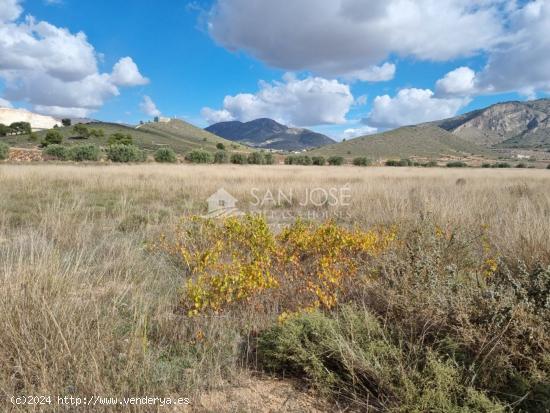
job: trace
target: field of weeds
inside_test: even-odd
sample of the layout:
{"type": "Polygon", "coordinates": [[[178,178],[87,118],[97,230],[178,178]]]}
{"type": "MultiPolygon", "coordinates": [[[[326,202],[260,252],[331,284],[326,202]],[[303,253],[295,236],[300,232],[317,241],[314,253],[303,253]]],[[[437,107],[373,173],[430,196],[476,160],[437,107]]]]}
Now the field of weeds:
{"type": "Polygon", "coordinates": [[[550,170],[474,170],[277,166],[271,167],[134,165],[112,166],[2,165],[0,169],[0,382],[1,411],[60,411],[56,397],[186,397],[192,406],[92,406],[88,411],[229,411],[548,412],[550,406],[550,170]],[[205,219],[208,198],[222,187],[236,197],[241,213],[227,218],[205,219]],[[53,405],[12,405],[11,396],[54,396],[53,405]],[[324,204],[311,196],[323,193],[340,194],[324,204]]]}

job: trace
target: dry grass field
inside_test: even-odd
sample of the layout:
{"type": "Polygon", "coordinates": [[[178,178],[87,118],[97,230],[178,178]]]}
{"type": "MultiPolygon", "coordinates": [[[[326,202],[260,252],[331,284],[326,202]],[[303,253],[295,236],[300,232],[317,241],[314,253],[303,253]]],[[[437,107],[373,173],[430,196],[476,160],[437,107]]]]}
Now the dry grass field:
{"type": "MultiPolygon", "coordinates": [[[[550,170],[510,170],[267,166],[115,165],[4,165],[0,165],[0,386],[1,396],[22,395],[128,396],[189,397],[193,407],[97,406],[88,411],[368,411],[546,411],[550,410],[549,356],[550,312],[550,170]],[[205,313],[191,318],[179,310],[188,273],[171,255],[150,247],[164,234],[170,235],[182,216],[206,214],[206,198],[223,187],[239,200],[238,206],[245,212],[257,193],[285,191],[300,195],[314,188],[340,188],[349,185],[349,205],[301,206],[298,201],[266,206],[267,220],[275,235],[294,216],[334,218],[338,227],[369,229],[381,226],[394,228],[398,235],[394,244],[359,270],[364,277],[339,290],[339,303],[332,308],[294,315],[286,324],[278,321],[283,303],[258,313],[244,300],[215,314],[205,313]],[[315,337],[333,337],[329,343],[315,337]]],[[[56,406],[15,406],[5,400],[8,411],[58,411],[56,406]]]]}

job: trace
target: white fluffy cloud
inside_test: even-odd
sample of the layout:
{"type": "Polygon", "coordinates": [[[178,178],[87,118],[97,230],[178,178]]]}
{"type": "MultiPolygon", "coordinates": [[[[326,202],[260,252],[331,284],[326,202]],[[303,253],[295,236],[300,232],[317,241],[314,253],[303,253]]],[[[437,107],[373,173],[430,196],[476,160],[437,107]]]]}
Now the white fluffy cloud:
{"type": "Polygon", "coordinates": [[[10,108],[12,107],[11,102],[8,101],[8,100],[1,98],[0,99],[0,108],[10,108]]]}
{"type": "Polygon", "coordinates": [[[149,84],[149,80],[141,75],[137,66],[133,60],[129,57],[124,57],[117,62],[113,68],[111,79],[114,84],[121,86],[134,86],[149,84]]]}
{"type": "Polygon", "coordinates": [[[152,117],[159,116],[160,116],[161,113],[154,102],[149,96],[145,95],[143,98],[142,102],[140,104],[140,110],[145,114],[152,117]]]}
{"type": "Polygon", "coordinates": [[[268,83],[263,81],[259,83],[259,91],[254,94],[245,93],[234,96],[226,96],[221,111],[205,107],[202,111],[203,117],[210,123],[233,120],[249,121],[258,118],[267,117],[272,118],[280,122],[297,126],[308,126],[322,124],[338,124],[346,122],[346,115],[355,101],[348,85],[341,83],[336,80],[329,80],[319,77],[310,77],[303,79],[299,79],[290,74],[286,74],[281,82],[268,83]]]}
{"type": "Polygon", "coordinates": [[[469,100],[464,98],[436,98],[431,90],[427,89],[412,89],[403,89],[393,98],[388,95],[379,96],[374,99],[374,104],[373,109],[369,116],[364,120],[368,125],[383,128],[392,128],[406,125],[410,125],[442,119],[455,116],[460,109],[468,104],[469,100]]]}
{"type": "Polygon", "coordinates": [[[448,73],[441,79],[436,82],[436,91],[438,95],[447,96],[451,96],[455,95],[460,96],[467,96],[472,94],[475,90],[475,81],[476,73],[471,69],[467,67],[460,67],[448,73]]]}
{"type": "MultiPolygon", "coordinates": [[[[366,71],[367,79],[372,78],[369,68],[382,62],[390,55],[409,56],[425,60],[446,60],[475,54],[481,50],[486,50],[497,44],[503,32],[502,6],[512,0],[299,0],[290,2],[266,0],[217,0],[209,15],[208,26],[209,33],[218,43],[231,50],[243,50],[255,57],[273,66],[290,70],[312,70],[324,76],[349,76],[366,71]]],[[[391,67],[386,66],[384,75],[379,79],[388,79],[391,67]]]]}
{"type": "Polygon", "coordinates": [[[18,4],[18,0],[0,0],[0,22],[11,21],[17,19],[22,12],[22,7],[18,4]]]}
{"type": "Polygon", "coordinates": [[[38,22],[33,18],[28,16],[22,21],[17,21],[22,11],[18,0],[0,0],[0,77],[5,83],[5,97],[12,101],[24,101],[32,105],[34,110],[53,115],[85,116],[101,107],[107,99],[120,94],[118,86],[133,86],[146,83],[147,79],[142,76],[132,59],[128,57],[122,58],[115,66],[112,74],[99,72],[96,51],[88,41],[85,34],[81,32],[75,34],[46,22],[38,22]]]}
{"type": "Polygon", "coordinates": [[[369,135],[373,134],[378,132],[378,128],[369,126],[360,126],[362,127],[350,128],[346,129],[340,137],[342,139],[351,139],[362,136],[369,135]]]}
{"type": "Polygon", "coordinates": [[[519,92],[529,97],[534,96],[537,91],[550,92],[550,2],[543,0],[535,0],[528,3],[523,8],[513,9],[509,16],[509,34],[504,37],[499,47],[489,53],[487,65],[478,74],[466,67],[459,68],[449,73],[437,82],[437,93],[461,96],[508,92],[519,92]]]}
{"type": "Polygon", "coordinates": [[[393,79],[395,75],[396,69],[395,64],[385,62],[382,66],[372,66],[366,69],[362,70],[353,71],[343,76],[347,79],[352,80],[358,80],[362,81],[375,82],[388,81],[393,79]]]}

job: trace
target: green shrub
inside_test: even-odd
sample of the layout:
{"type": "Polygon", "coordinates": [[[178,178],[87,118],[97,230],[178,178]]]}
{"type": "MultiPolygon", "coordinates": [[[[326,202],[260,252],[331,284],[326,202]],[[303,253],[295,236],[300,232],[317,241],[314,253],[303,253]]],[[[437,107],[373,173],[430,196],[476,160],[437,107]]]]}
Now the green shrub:
{"type": "Polygon", "coordinates": [[[261,165],[265,164],[265,158],[263,153],[261,152],[253,152],[248,155],[248,164],[261,165]]]}
{"type": "Polygon", "coordinates": [[[214,155],[214,163],[219,164],[224,164],[229,162],[229,158],[228,153],[224,150],[219,150],[221,151],[217,151],[214,155]]]}
{"type": "Polygon", "coordinates": [[[73,126],[73,132],[79,136],[80,137],[85,139],[89,137],[90,136],[90,132],[87,126],[86,126],[82,124],[77,124],[73,126]]]}
{"type": "Polygon", "coordinates": [[[133,139],[132,135],[128,134],[119,133],[115,133],[110,136],[108,142],[109,145],[133,145],[133,139]]]}
{"type": "Polygon", "coordinates": [[[323,166],[326,164],[326,160],[324,157],[320,156],[314,156],[313,158],[312,156],[312,161],[313,165],[322,166],[323,166]]]}
{"type": "Polygon", "coordinates": [[[145,152],[133,145],[118,144],[114,144],[109,146],[106,150],[107,158],[113,162],[142,162],[146,160],[146,156],[145,152]]]}
{"type": "Polygon", "coordinates": [[[493,166],[489,163],[483,163],[482,166],[482,168],[490,168],[493,166]]]}
{"type": "Polygon", "coordinates": [[[328,164],[332,166],[340,166],[344,164],[344,158],[340,156],[332,156],[328,158],[328,164]]]}
{"type": "Polygon", "coordinates": [[[520,163],[516,165],[516,168],[521,168],[519,169],[527,168],[527,164],[523,163],[520,163]]]}
{"type": "Polygon", "coordinates": [[[438,162],[433,160],[431,161],[430,161],[423,165],[422,166],[430,168],[435,167],[439,166],[438,165],[438,162]]]}
{"type": "Polygon", "coordinates": [[[356,166],[368,166],[372,164],[372,161],[369,159],[365,157],[358,157],[353,159],[353,164],[356,166]]]}
{"type": "Polygon", "coordinates": [[[224,144],[220,142],[216,144],[216,148],[221,151],[225,151],[226,148],[224,144]]]}
{"type": "Polygon", "coordinates": [[[160,148],[154,153],[154,158],[156,162],[167,163],[174,163],[178,160],[176,154],[173,149],[169,148],[160,148]]]}
{"type": "Polygon", "coordinates": [[[0,160],[4,160],[8,158],[9,152],[9,147],[6,143],[2,142],[0,142],[0,160]]]}
{"type": "Polygon", "coordinates": [[[268,152],[264,154],[264,158],[266,166],[267,165],[273,165],[275,161],[273,154],[269,152],[268,152]]]}
{"type": "Polygon", "coordinates": [[[459,161],[452,161],[454,162],[450,162],[445,165],[449,168],[463,168],[467,167],[467,164],[463,162],[459,161]]]}
{"type": "Polygon", "coordinates": [[[408,159],[401,159],[399,162],[399,166],[403,167],[407,167],[414,166],[414,164],[412,160],[408,159]]]}
{"type": "Polygon", "coordinates": [[[188,154],[187,153],[186,159],[190,162],[198,164],[205,164],[212,163],[214,159],[213,158],[212,154],[204,150],[200,149],[198,150],[194,150],[188,154]]]}
{"type": "Polygon", "coordinates": [[[312,165],[313,163],[312,158],[308,156],[302,155],[290,155],[285,158],[285,164],[290,165],[312,165]]]}
{"type": "Polygon", "coordinates": [[[57,144],[49,144],[44,150],[44,154],[45,154],[50,157],[54,158],[58,160],[64,161],[69,159],[69,153],[68,149],[64,146],[57,144]]]}
{"type": "Polygon", "coordinates": [[[281,375],[307,379],[324,397],[367,402],[378,411],[427,412],[487,412],[504,411],[502,406],[491,400],[487,395],[463,382],[458,364],[429,350],[421,357],[415,354],[420,348],[406,346],[397,340],[392,339],[392,334],[369,311],[345,305],[338,313],[329,315],[316,312],[293,315],[282,323],[260,334],[257,349],[258,360],[264,369],[281,375]]]}
{"type": "Polygon", "coordinates": [[[62,135],[59,131],[55,130],[51,130],[49,131],[48,131],[45,137],[42,142],[42,147],[46,147],[49,145],[55,144],[57,145],[61,144],[63,140],[63,136],[62,135]]]}
{"type": "Polygon", "coordinates": [[[78,162],[83,161],[98,161],[100,158],[100,148],[93,144],[87,144],[85,145],[80,145],[70,148],[69,153],[69,157],[70,159],[78,162]]]}
{"type": "Polygon", "coordinates": [[[511,168],[511,165],[509,163],[503,162],[499,162],[501,163],[497,163],[496,166],[498,168],[511,168]]]}
{"type": "Polygon", "coordinates": [[[233,153],[230,158],[230,162],[233,164],[243,165],[247,164],[247,159],[246,155],[239,153],[233,153]]]}
{"type": "Polygon", "coordinates": [[[396,167],[400,166],[400,162],[396,160],[387,160],[385,163],[386,166],[392,167],[396,167]]]}
{"type": "Polygon", "coordinates": [[[104,130],[102,129],[90,129],[89,132],[89,136],[92,137],[101,138],[105,136],[104,130]]]}
{"type": "Polygon", "coordinates": [[[548,167],[545,169],[550,169],[550,164],[546,166],[548,167]]]}
{"type": "Polygon", "coordinates": [[[5,125],[1,123],[0,124],[0,137],[4,137],[5,136],[9,133],[11,133],[11,129],[10,127],[5,125]]]}

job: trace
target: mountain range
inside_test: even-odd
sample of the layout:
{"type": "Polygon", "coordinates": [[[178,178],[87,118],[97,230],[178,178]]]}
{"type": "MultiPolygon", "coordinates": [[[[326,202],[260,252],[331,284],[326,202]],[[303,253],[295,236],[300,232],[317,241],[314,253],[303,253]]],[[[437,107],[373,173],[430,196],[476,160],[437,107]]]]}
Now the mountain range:
{"type": "Polygon", "coordinates": [[[550,98],[523,102],[516,101],[499,103],[489,107],[444,120],[403,127],[381,133],[364,136],[313,150],[312,154],[329,156],[334,155],[347,157],[354,156],[369,156],[374,158],[425,157],[481,155],[487,157],[496,157],[496,151],[518,149],[550,152],[550,98]]]}
{"type": "Polygon", "coordinates": [[[226,139],[257,148],[290,151],[295,151],[314,148],[336,143],[335,141],[325,135],[306,129],[289,127],[267,118],[262,118],[247,122],[233,121],[217,123],[206,128],[207,131],[226,139]]]}

